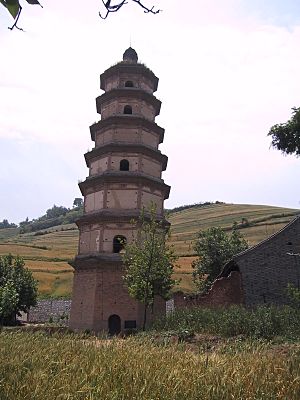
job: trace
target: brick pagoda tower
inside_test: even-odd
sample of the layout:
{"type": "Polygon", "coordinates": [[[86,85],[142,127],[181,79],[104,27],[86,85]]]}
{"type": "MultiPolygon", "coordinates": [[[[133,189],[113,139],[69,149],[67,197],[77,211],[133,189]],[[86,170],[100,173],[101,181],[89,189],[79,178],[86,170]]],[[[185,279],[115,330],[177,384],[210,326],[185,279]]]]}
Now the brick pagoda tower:
{"type": "MultiPolygon", "coordinates": [[[[147,208],[152,201],[157,207],[158,219],[164,220],[163,201],[168,197],[170,189],[161,178],[161,174],[167,165],[167,157],[158,150],[158,145],[163,142],[164,130],[155,123],[155,117],[159,114],[161,103],[153,94],[157,89],[158,79],[150,69],[139,63],[137,53],[130,47],[124,53],[123,60],[105,71],[100,77],[100,86],[104,93],[96,99],[97,112],[101,115],[101,120],[90,127],[91,137],[95,144],[93,150],[85,154],[86,163],[89,169],[89,176],[79,184],[84,200],[84,213],[77,223],[80,233],[78,254],[72,264],[75,270],[74,274],[73,295],[70,322],[70,328],[77,330],[107,331],[112,334],[131,329],[141,327],[143,315],[143,305],[130,297],[123,283],[124,268],[120,253],[124,242],[129,242],[136,232],[136,228],[131,221],[138,218],[143,207],[147,208]]],[[[165,314],[165,303],[162,299],[154,304],[154,315],[165,314]]]]}

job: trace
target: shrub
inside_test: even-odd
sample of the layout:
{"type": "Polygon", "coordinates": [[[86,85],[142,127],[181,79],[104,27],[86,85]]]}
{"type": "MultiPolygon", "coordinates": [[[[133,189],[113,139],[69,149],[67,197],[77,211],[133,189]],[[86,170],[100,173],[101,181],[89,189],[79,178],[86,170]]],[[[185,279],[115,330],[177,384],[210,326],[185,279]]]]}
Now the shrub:
{"type": "Polygon", "coordinates": [[[278,335],[296,337],[300,337],[300,310],[287,306],[278,307],[272,306],[260,306],[254,309],[247,309],[241,306],[234,306],[227,308],[214,309],[195,307],[195,308],[179,310],[169,314],[166,318],[157,321],[152,325],[152,329],[157,330],[191,331],[201,333],[219,334],[225,336],[231,336],[242,335],[259,338],[271,338],[278,335]]]}

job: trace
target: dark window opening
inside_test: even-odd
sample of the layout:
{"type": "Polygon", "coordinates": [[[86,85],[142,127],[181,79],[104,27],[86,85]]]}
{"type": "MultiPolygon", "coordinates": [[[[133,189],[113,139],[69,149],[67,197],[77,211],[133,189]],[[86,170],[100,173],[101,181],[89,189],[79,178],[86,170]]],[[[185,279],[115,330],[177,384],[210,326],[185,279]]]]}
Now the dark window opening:
{"type": "Polygon", "coordinates": [[[125,87],[134,87],[134,86],[132,81],[126,81],[125,83],[125,87]]]}
{"type": "Polygon", "coordinates": [[[124,247],[127,241],[125,237],[121,235],[118,235],[114,237],[113,242],[113,253],[120,253],[120,252],[124,247]]]}
{"type": "Polygon", "coordinates": [[[130,105],[126,105],[124,108],[124,114],[132,114],[132,107],[130,105]]]}
{"type": "Polygon", "coordinates": [[[125,320],[124,323],[124,329],[136,329],[137,325],[136,324],[136,320],[125,320]]]}
{"type": "Polygon", "coordinates": [[[120,162],[120,171],[129,171],[129,161],[125,159],[122,159],[120,162]]]}

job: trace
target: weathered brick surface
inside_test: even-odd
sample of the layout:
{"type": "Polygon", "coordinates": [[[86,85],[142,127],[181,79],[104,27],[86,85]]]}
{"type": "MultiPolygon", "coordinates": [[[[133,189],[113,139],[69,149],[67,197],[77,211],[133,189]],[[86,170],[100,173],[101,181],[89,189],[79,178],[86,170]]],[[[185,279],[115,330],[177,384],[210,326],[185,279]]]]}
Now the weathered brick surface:
{"type": "MultiPolygon", "coordinates": [[[[122,276],[124,274],[122,266],[105,265],[104,262],[99,268],[86,271],[75,272],[74,277],[74,291],[72,308],[69,327],[75,330],[82,330],[89,329],[95,331],[108,330],[108,320],[111,315],[118,315],[121,319],[122,331],[126,320],[135,320],[137,324],[137,328],[141,328],[143,320],[144,306],[130,297],[126,288],[125,288],[122,276]]],[[[147,318],[149,323],[154,317],[166,315],[166,308],[165,301],[159,298],[155,299],[153,314],[149,309],[147,318]]]]}
{"type": "Polygon", "coordinates": [[[241,284],[241,278],[240,273],[236,271],[232,271],[228,277],[217,279],[214,283],[212,287],[206,295],[198,296],[187,296],[182,293],[175,293],[174,298],[174,305],[176,309],[187,307],[193,307],[197,306],[208,307],[224,307],[235,304],[243,304],[243,296],[241,284]]]}
{"type": "Polygon", "coordinates": [[[269,304],[284,304],[289,302],[286,292],[287,285],[290,283],[298,287],[300,286],[300,256],[290,254],[300,254],[300,217],[297,217],[284,228],[274,235],[234,258],[234,262],[238,265],[242,279],[242,286],[246,305],[251,306],[264,303],[269,304]]]}

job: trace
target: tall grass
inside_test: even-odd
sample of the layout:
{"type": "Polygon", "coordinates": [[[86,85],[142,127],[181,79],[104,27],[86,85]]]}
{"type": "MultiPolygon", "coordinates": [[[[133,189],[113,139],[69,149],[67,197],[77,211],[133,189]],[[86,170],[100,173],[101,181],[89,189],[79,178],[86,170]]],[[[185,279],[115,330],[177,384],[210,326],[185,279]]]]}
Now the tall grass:
{"type": "Polygon", "coordinates": [[[300,386],[299,354],[285,355],[279,352],[273,353],[261,347],[254,346],[242,352],[231,352],[231,354],[213,353],[209,356],[184,350],[175,345],[162,347],[138,338],[92,341],[85,340],[81,338],[57,336],[48,337],[43,334],[13,333],[1,332],[0,337],[0,400],[99,400],[209,400],[255,400],[265,400],[299,400],[300,386]]]}
{"type": "Polygon", "coordinates": [[[296,309],[288,306],[281,307],[269,306],[261,306],[254,309],[249,309],[239,306],[233,306],[229,308],[219,309],[208,309],[198,307],[179,310],[169,314],[167,318],[155,322],[153,328],[159,330],[164,330],[189,331],[194,332],[218,334],[228,336],[243,335],[262,338],[271,338],[277,335],[292,337],[300,337],[300,309],[296,309]]]}

